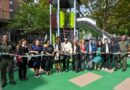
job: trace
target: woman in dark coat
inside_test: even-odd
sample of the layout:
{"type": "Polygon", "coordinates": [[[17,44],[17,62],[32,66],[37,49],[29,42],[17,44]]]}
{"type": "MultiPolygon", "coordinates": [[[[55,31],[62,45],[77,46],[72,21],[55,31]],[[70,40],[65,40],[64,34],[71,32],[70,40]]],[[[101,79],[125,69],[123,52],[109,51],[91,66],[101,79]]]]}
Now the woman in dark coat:
{"type": "Polygon", "coordinates": [[[54,53],[54,51],[53,44],[52,46],[48,40],[47,44],[44,45],[44,50],[45,48],[44,52],[46,56],[44,56],[43,61],[44,61],[44,65],[42,65],[44,70],[45,70],[47,75],[49,75],[51,72],[52,67],[53,69],[54,56],[53,57],[54,53]]]}
{"type": "Polygon", "coordinates": [[[18,69],[19,73],[18,73],[20,81],[21,80],[27,80],[27,75],[26,77],[27,69],[27,64],[28,62],[27,57],[23,57],[20,55],[27,55],[25,54],[29,53],[28,44],[27,46],[27,41],[24,39],[22,39],[19,43],[17,47],[17,53],[18,57],[17,55],[17,61],[18,69]]]}

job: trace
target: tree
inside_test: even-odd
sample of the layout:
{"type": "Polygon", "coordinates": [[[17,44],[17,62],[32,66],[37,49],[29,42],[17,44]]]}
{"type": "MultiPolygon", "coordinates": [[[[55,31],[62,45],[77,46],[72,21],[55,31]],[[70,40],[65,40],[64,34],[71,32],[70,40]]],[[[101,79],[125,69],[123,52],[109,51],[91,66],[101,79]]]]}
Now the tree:
{"type": "Polygon", "coordinates": [[[81,0],[86,7],[88,9],[89,13],[87,13],[87,16],[94,18],[97,22],[97,25],[104,30],[111,33],[124,34],[128,34],[128,36],[130,31],[128,29],[130,29],[129,27],[130,23],[130,20],[128,19],[130,16],[130,3],[129,5],[130,1],[128,0],[81,0]]]}
{"type": "Polygon", "coordinates": [[[29,32],[37,30],[43,30],[45,31],[49,29],[49,6],[48,1],[44,0],[40,0],[39,3],[34,3],[33,0],[23,0],[25,1],[21,3],[21,6],[15,15],[13,19],[10,24],[11,27],[15,29],[21,29],[26,32],[29,32]]]}

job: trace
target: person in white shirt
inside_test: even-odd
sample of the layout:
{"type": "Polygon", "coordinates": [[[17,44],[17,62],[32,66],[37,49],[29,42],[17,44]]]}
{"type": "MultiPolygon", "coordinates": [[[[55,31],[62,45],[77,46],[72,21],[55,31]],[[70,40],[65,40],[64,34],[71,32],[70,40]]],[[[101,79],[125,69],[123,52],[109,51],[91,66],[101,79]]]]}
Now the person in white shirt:
{"type": "Polygon", "coordinates": [[[69,71],[69,66],[70,58],[70,54],[72,54],[72,45],[69,41],[68,43],[68,39],[66,38],[65,37],[64,42],[61,47],[62,47],[62,50],[64,53],[63,68],[63,71],[69,71]]]}

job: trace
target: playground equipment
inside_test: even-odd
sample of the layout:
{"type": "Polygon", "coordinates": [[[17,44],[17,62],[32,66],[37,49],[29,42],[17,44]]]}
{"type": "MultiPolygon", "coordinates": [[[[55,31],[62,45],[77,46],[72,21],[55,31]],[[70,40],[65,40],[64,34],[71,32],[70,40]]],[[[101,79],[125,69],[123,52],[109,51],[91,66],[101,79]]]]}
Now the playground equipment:
{"type": "Polygon", "coordinates": [[[74,31],[73,30],[73,35],[75,38],[76,34],[76,10],[77,4],[80,4],[80,0],[50,0],[50,43],[52,43],[52,24],[51,26],[52,22],[51,18],[52,12],[52,6],[56,7],[57,9],[57,36],[60,36],[61,32],[60,28],[63,27],[61,28],[65,28],[62,26],[64,26],[62,21],[60,19],[62,18],[59,18],[63,16],[63,13],[59,11],[62,11],[60,10],[61,8],[64,9],[72,8],[73,7],[74,8],[73,13],[70,13],[74,15],[72,15],[73,17],[73,19],[72,19],[74,22],[75,23],[71,22],[72,25],[70,26],[72,26],[74,31]]]}
{"type": "Polygon", "coordinates": [[[81,17],[83,18],[77,18],[77,28],[79,32],[79,37],[81,38],[88,39],[93,37],[93,36],[97,38],[98,40],[99,38],[104,40],[104,38],[108,38],[109,42],[113,36],[107,32],[103,31],[103,30],[96,26],[96,21],[93,20],[93,19],[85,17],[81,17]],[[90,33],[94,35],[89,36],[88,34],[90,33]],[[84,34],[84,35],[82,34],[83,32],[84,34]],[[85,34],[87,36],[84,36],[85,34]],[[83,37],[80,37],[81,36],[83,37]]]}
{"type": "Polygon", "coordinates": [[[57,25],[56,28],[56,36],[62,36],[62,38],[66,38],[65,37],[69,38],[71,37],[72,39],[76,37],[77,38],[82,38],[79,36],[82,36],[81,32],[82,33],[84,33],[84,39],[85,37],[86,34],[88,34],[83,32],[89,31],[94,33],[91,33],[95,35],[91,35],[91,34],[90,32],[90,37],[96,35],[94,36],[99,38],[103,37],[103,39],[106,38],[108,38],[110,41],[111,35],[107,35],[105,31],[104,33],[103,30],[102,30],[96,26],[96,21],[93,20],[89,18],[77,18],[77,14],[76,10],[77,12],[77,7],[79,7],[80,3],[81,5],[82,0],[50,0],[50,43],[52,43],[52,6],[57,8],[56,19],[57,24],[55,25],[57,25]],[[63,13],[62,9],[66,10],[72,8],[73,8],[73,11],[68,12],[70,13],[70,19],[69,26],[66,27],[64,22],[66,17],[64,14],[64,11],[63,13]],[[80,30],[84,28],[84,29],[88,29],[86,30],[80,30]]]}

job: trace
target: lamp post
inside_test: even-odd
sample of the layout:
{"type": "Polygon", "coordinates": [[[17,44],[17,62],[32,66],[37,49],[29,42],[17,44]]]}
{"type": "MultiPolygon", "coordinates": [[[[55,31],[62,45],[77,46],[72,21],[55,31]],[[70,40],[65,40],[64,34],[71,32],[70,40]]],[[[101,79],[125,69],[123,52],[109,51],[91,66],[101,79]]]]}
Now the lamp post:
{"type": "Polygon", "coordinates": [[[74,0],[74,38],[76,35],[76,0],[74,0]]]}
{"type": "Polygon", "coordinates": [[[52,17],[51,19],[52,15],[52,5],[50,1],[50,44],[52,44],[52,17]]]}
{"type": "Polygon", "coordinates": [[[60,0],[58,0],[57,5],[57,31],[58,29],[57,34],[59,37],[60,35],[60,0]]]}

